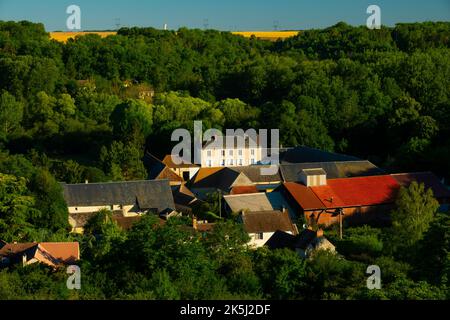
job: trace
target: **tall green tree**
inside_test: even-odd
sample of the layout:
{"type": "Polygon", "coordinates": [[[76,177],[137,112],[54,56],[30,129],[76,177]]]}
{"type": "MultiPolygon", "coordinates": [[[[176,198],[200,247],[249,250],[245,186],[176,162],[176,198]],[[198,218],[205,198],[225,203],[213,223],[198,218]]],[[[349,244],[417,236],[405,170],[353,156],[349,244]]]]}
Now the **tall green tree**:
{"type": "Polygon", "coordinates": [[[21,102],[16,100],[15,97],[5,90],[2,90],[0,97],[0,139],[5,140],[14,133],[18,132],[21,128],[21,123],[23,116],[23,112],[24,106],[21,102]]]}
{"type": "Polygon", "coordinates": [[[389,246],[395,252],[401,252],[406,253],[405,250],[411,249],[423,236],[428,229],[439,206],[439,204],[434,197],[431,189],[425,189],[424,184],[420,184],[413,182],[408,188],[402,187],[399,192],[398,197],[395,204],[396,208],[391,213],[392,225],[390,233],[389,246]]]}
{"type": "Polygon", "coordinates": [[[35,199],[30,193],[27,187],[25,178],[18,178],[14,176],[0,173],[0,238],[1,238],[8,242],[15,241],[24,241],[39,240],[32,238],[36,235],[32,221],[41,216],[41,212],[34,207],[35,203],[35,199]]]}

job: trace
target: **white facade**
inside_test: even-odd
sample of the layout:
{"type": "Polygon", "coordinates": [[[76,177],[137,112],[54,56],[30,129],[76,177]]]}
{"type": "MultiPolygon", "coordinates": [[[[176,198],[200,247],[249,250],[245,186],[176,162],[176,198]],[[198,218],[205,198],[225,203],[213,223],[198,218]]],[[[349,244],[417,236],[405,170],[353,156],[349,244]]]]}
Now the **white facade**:
{"type": "Polygon", "coordinates": [[[69,216],[70,214],[85,213],[89,213],[98,212],[103,209],[111,211],[121,211],[125,217],[130,216],[134,216],[137,214],[142,213],[137,206],[138,205],[105,205],[101,206],[86,206],[72,207],[68,207],[69,212],[69,216]]]}
{"type": "MultiPolygon", "coordinates": [[[[253,248],[258,248],[264,246],[267,241],[273,236],[275,232],[266,232],[262,233],[249,233],[250,239],[248,245],[253,248]]],[[[293,234],[291,231],[286,231],[286,233],[293,234]]]]}
{"type": "Polygon", "coordinates": [[[257,146],[255,147],[248,147],[229,149],[217,148],[206,148],[202,149],[201,154],[201,167],[225,167],[248,166],[253,165],[260,164],[262,159],[262,151],[261,147],[257,146]]]}

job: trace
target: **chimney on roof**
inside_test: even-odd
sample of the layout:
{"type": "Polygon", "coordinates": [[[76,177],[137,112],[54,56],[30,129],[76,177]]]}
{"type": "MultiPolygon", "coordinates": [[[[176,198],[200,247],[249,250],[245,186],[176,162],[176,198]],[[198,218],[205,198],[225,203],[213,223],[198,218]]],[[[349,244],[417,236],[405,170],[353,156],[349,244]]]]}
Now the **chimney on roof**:
{"type": "Polygon", "coordinates": [[[304,169],[299,172],[298,177],[298,181],[308,187],[321,186],[327,185],[327,181],[326,174],[325,170],[321,168],[312,168],[308,169],[304,169]]]}

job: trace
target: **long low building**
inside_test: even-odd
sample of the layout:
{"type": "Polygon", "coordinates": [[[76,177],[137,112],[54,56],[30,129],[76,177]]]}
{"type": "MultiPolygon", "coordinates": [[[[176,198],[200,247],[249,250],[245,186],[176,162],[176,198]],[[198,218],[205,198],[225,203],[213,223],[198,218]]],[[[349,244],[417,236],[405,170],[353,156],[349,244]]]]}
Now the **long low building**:
{"type": "Polygon", "coordinates": [[[338,222],[341,216],[350,223],[360,224],[358,223],[375,222],[385,225],[389,220],[389,213],[395,202],[399,189],[403,186],[407,186],[413,181],[425,183],[425,187],[430,188],[441,203],[448,203],[450,196],[450,191],[440,183],[437,177],[430,173],[391,175],[383,175],[333,179],[327,179],[325,170],[319,168],[315,169],[303,169],[296,182],[287,182],[283,184],[281,191],[293,205],[296,211],[305,218],[308,224],[330,225],[338,222]]]}
{"type": "Polygon", "coordinates": [[[146,213],[160,214],[169,211],[175,210],[175,206],[171,188],[168,180],[144,180],[139,181],[101,183],[69,184],[63,184],[64,196],[69,212],[69,220],[74,232],[83,232],[83,227],[94,214],[103,209],[110,210],[116,215],[127,217],[137,216],[146,213]]]}

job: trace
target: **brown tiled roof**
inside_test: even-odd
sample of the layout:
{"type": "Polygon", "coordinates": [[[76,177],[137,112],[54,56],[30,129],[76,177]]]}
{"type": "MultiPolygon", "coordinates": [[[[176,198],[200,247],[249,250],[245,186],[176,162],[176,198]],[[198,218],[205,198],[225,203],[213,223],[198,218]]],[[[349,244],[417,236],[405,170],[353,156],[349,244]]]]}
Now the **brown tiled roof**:
{"type": "Polygon", "coordinates": [[[450,190],[448,189],[442,184],[437,176],[430,172],[421,172],[417,173],[410,173],[394,174],[390,175],[402,186],[407,187],[414,181],[424,184],[426,189],[431,188],[435,197],[438,198],[450,198],[450,190]]]}
{"type": "Polygon", "coordinates": [[[26,254],[28,260],[35,259],[40,262],[48,265],[52,267],[62,264],[70,264],[80,259],[80,251],[78,242],[59,242],[57,243],[19,243],[7,244],[2,248],[0,250],[0,257],[5,257],[12,258],[26,254]]]}
{"type": "Polygon", "coordinates": [[[199,167],[199,165],[193,164],[176,164],[174,163],[172,155],[166,155],[162,161],[162,162],[170,168],[174,169],[175,168],[194,168],[199,167]]]}
{"type": "Polygon", "coordinates": [[[254,193],[258,193],[258,190],[256,186],[255,185],[252,185],[248,186],[239,186],[233,187],[233,188],[230,193],[231,195],[248,194],[254,193]]]}
{"type": "Polygon", "coordinates": [[[57,243],[39,243],[40,247],[44,249],[48,253],[59,261],[65,264],[69,264],[74,262],[80,259],[80,251],[78,242],[68,242],[64,243],[61,242],[57,243]]]}
{"type": "Polygon", "coordinates": [[[321,209],[325,207],[324,205],[311,189],[303,185],[303,184],[291,182],[286,182],[288,183],[284,183],[284,187],[288,192],[301,207],[304,210],[308,210],[321,209]]]}
{"type": "Polygon", "coordinates": [[[181,177],[173,171],[168,167],[164,167],[154,179],[161,180],[162,180],[166,179],[172,182],[180,182],[180,183],[184,181],[182,177],[181,177]]]}
{"type": "Polygon", "coordinates": [[[296,235],[296,228],[295,228],[291,220],[287,211],[283,212],[279,211],[263,211],[259,212],[242,213],[242,219],[244,226],[245,231],[248,233],[276,232],[277,231],[289,231],[296,235]]]}
{"type": "Polygon", "coordinates": [[[35,246],[37,246],[37,243],[6,243],[0,250],[0,256],[4,256],[13,255],[20,253],[29,249],[35,246]]]}

